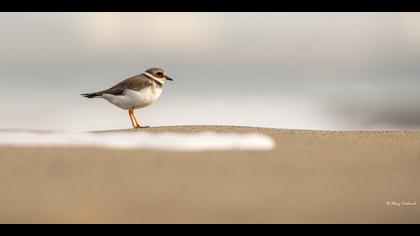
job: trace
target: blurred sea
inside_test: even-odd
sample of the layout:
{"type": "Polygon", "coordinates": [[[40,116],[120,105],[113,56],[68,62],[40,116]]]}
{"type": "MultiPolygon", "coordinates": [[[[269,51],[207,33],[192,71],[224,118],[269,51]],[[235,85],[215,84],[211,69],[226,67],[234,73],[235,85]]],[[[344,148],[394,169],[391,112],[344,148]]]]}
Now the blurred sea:
{"type": "Polygon", "coordinates": [[[420,13],[0,13],[0,32],[2,39],[0,46],[0,129],[94,130],[128,128],[131,124],[126,113],[102,100],[87,100],[78,94],[105,89],[152,66],[164,67],[176,81],[167,83],[160,99],[152,106],[136,112],[141,123],[152,126],[202,124],[239,125],[301,129],[364,130],[420,130],[420,96],[416,89],[420,87],[420,13]]]}

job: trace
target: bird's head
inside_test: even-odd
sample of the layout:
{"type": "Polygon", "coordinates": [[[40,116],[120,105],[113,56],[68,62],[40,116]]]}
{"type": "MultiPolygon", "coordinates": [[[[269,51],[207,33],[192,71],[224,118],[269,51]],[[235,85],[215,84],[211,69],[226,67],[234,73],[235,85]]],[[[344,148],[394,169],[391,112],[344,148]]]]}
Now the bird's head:
{"type": "Polygon", "coordinates": [[[172,81],[174,80],[167,75],[165,70],[161,68],[155,67],[154,67],[147,69],[145,72],[146,76],[148,76],[152,78],[153,79],[157,80],[163,84],[166,80],[168,80],[172,81]]]}

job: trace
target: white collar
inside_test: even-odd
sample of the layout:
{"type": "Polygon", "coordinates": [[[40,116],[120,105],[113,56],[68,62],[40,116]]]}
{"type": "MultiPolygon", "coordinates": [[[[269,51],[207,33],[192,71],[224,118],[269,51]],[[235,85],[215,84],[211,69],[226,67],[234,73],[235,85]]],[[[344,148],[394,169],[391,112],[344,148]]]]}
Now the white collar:
{"type": "Polygon", "coordinates": [[[158,82],[163,85],[164,84],[164,80],[162,78],[158,78],[147,72],[144,72],[143,74],[152,79],[158,82]]]}

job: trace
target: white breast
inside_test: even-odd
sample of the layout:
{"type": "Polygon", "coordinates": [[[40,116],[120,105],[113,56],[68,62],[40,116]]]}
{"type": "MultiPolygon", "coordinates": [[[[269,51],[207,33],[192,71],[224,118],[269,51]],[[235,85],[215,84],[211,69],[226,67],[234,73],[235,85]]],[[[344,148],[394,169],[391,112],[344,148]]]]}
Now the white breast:
{"type": "Polygon", "coordinates": [[[129,109],[136,109],[145,107],[153,104],[159,97],[162,91],[162,88],[151,86],[150,87],[137,91],[126,89],[122,95],[118,95],[104,94],[102,97],[111,103],[122,109],[128,110],[129,109]]]}

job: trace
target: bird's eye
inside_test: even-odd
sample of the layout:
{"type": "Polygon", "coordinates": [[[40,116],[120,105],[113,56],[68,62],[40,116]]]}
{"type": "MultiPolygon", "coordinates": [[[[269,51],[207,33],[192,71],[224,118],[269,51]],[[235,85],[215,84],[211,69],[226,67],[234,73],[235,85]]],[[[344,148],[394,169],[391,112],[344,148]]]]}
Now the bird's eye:
{"type": "Polygon", "coordinates": [[[157,72],[157,75],[162,76],[163,76],[163,72],[157,72]]]}

